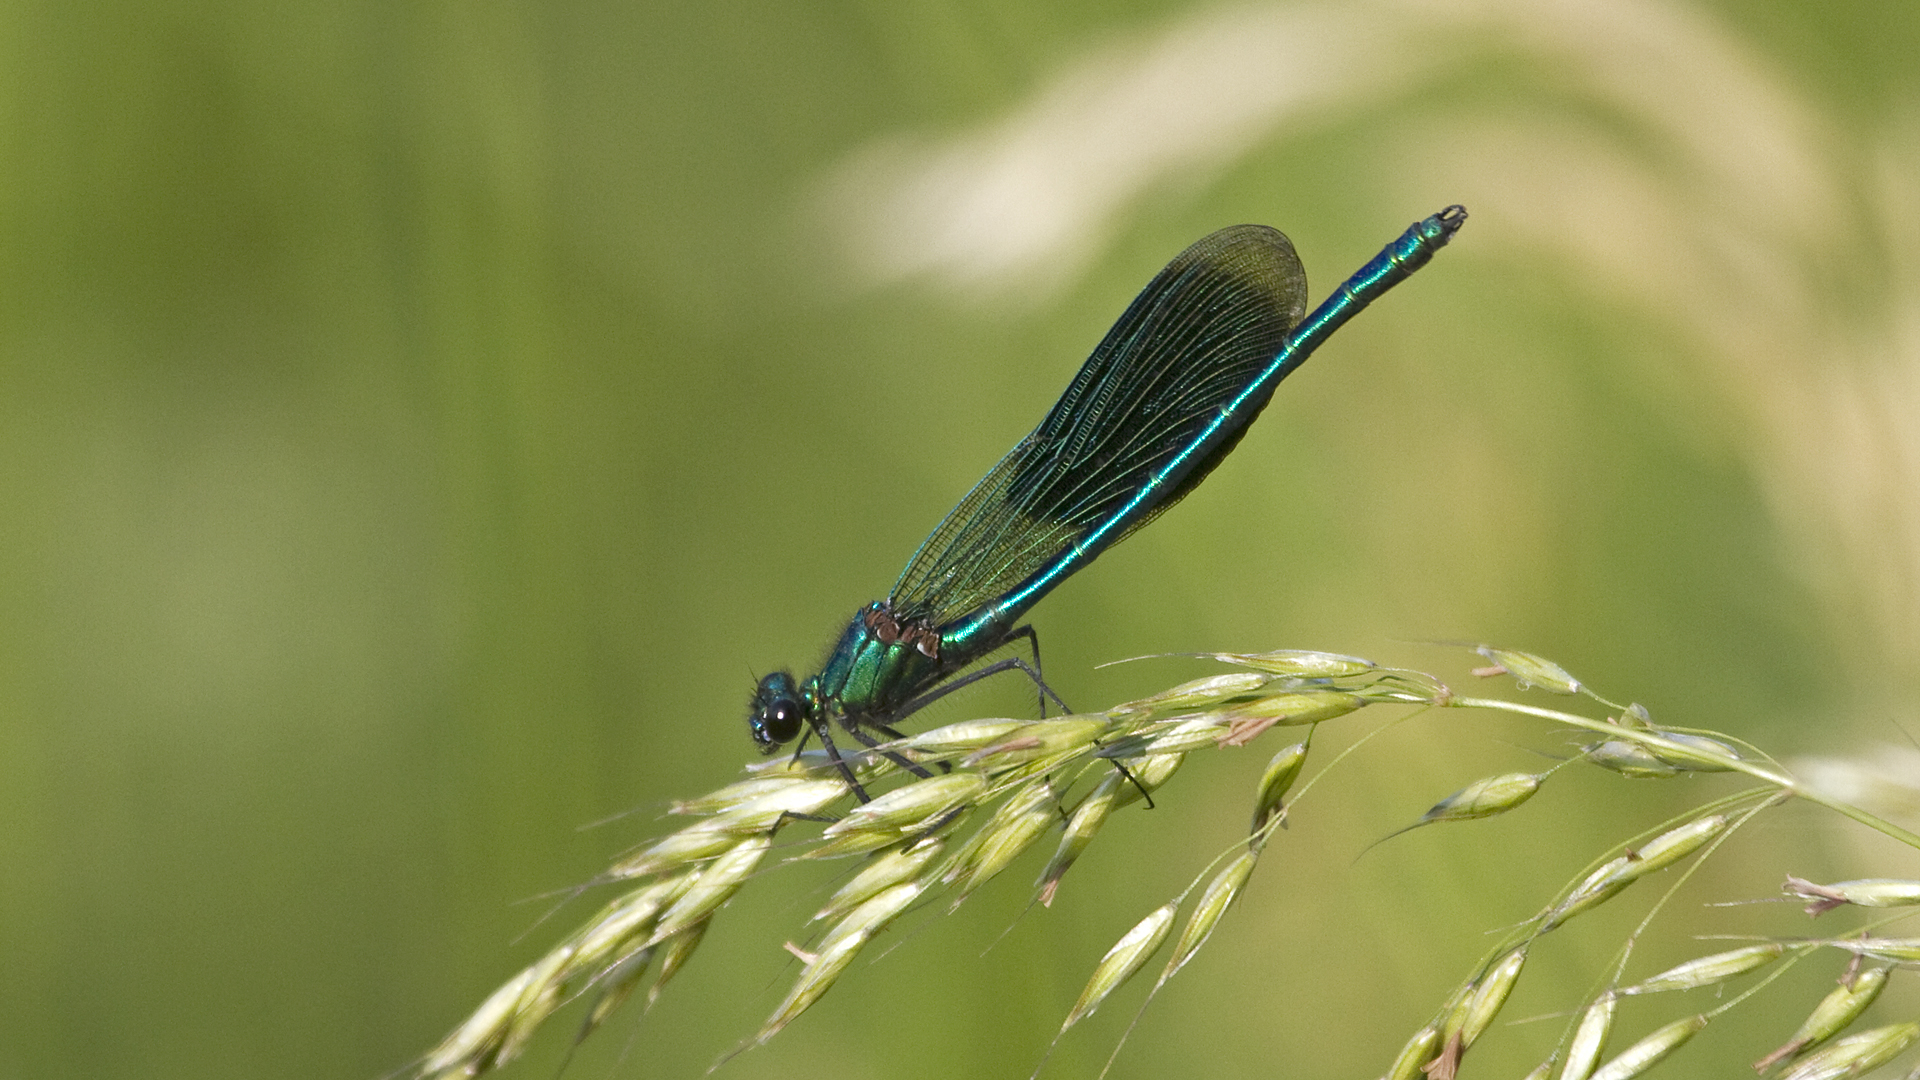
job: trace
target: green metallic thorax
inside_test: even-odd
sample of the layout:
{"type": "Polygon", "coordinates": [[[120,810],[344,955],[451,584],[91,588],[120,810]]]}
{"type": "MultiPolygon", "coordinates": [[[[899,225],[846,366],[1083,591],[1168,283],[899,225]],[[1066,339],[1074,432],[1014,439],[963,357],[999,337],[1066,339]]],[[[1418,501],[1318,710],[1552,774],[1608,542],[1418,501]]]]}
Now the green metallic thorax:
{"type": "Polygon", "coordinates": [[[884,724],[917,695],[982,654],[977,642],[945,642],[929,630],[901,629],[893,623],[884,603],[876,602],[856,612],[819,674],[807,682],[802,691],[815,722],[837,719],[851,729],[867,718],[884,724]]]}

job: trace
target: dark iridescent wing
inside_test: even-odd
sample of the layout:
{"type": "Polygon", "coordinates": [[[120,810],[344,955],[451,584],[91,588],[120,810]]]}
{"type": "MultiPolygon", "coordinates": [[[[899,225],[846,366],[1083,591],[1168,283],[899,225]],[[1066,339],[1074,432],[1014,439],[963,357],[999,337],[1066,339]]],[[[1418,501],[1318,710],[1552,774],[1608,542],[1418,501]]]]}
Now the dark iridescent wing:
{"type": "Polygon", "coordinates": [[[1055,583],[1183,497],[1221,459],[1260,410],[1245,407],[1224,430],[1217,423],[1225,407],[1267,368],[1306,309],[1306,277],[1289,240],[1273,228],[1244,224],[1221,230],[1193,244],[1155,277],[1123,314],[1043,421],[989,472],[925,541],[895,585],[890,600],[894,614],[940,630],[1027,593],[1001,615],[1013,619],[1055,583]]]}

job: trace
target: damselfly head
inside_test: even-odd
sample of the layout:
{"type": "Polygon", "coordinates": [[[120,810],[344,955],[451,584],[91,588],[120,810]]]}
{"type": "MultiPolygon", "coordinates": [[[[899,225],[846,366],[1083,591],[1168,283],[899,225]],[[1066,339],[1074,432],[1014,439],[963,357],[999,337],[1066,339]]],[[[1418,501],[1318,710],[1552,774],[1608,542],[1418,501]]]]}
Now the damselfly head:
{"type": "Polygon", "coordinates": [[[800,735],[807,716],[806,704],[791,673],[780,670],[763,677],[756,687],[748,719],[751,734],[762,754],[771,754],[779,745],[791,741],[800,735]]]}

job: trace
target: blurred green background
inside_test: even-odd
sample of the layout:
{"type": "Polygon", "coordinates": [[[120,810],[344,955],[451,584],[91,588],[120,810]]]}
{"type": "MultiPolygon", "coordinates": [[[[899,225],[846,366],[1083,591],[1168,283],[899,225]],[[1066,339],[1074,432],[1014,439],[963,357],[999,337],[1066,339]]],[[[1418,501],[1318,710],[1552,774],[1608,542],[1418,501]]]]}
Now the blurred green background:
{"type": "MultiPolygon", "coordinates": [[[[1319,296],[1414,220],[1457,200],[1474,215],[1451,249],[1322,349],[1202,490],[1037,609],[1049,674],[1067,700],[1095,707],[1208,671],[1191,660],[1095,668],[1143,652],[1308,647],[1361,653],[1470,682],[1468,657],[1420,642],[1485,639],[1546,654],[1665,722],[1733,731],[1779,752],[1889,755],[1920,717],[1920,9],[1874,0],[1697,4],[1671,0],[1195,6],[1176,3],[252,4],[187,2],[0,5],[0,1077],[373,1077],[405,1065],[590,907],[537,926],[545,900],[654,831],[665,801],[723,784],[751,753],[742,716],[754,673],[815,663],[854,606],[882,595],[926,531],[1041,414],[1136,288],[1186,243],[1225,223],[1271,222],[1294,237],[1319,296]]],[[[1456,715],[1415,721],[1351,759],[1273,849],[1244,904],[1134,1033],[1114,1076],[1374,1075],[1489,942],[1606,845],[1727,787],[1708,780],[1639,785],[1569,771],[1519,816],[1358,850],[1468,780],[1567,749],[1539,728],[1456,715]]],[[[1112,825],[1050,910],[1026,913],[1021,867],[953,918],[903,920],[886,963],[857,966],[815,1011],[721,1076],[1026,1076],[1101,952],[1238,833],[1267,748],[1191,763],[1154,811],[1112,825]]],[[[643,1023],[634,1008],[580,1050],[569,1075],[694,1077],[752,1032],[781,996],[822,876],[785,869],[725,911],[697,959],[643,1023]]],[[[1872,864],[1816,816],[1786,812],[1744,837],[1657,929],[1638,974],[1695,951],[1701,900],[1767,895],[1780,877],[1915,872],[1895,854],[1872,864]]],[[[1560,933],[1510,1016],[1575,1005],[1630,920],[1560,933]]],[[[1779,1041],[1833,973],[1827,964],[1758,1014],[1734,1013],[1689,1053],[1722,1076],[1779,1041]]],[[[1126,997],[1063,1042],[1048,1075],[1094,1074],[1137,1000],[1126,997]]],[[[1512,1029],[1470,1064],[1520,1075],[1559,1034],[1554,1021],[1512,1029]]],[[[1025,694],[983,687],[914,723],[1020,709],[1025,694]]],[[[562,1017],[512,1075],[552,1076],[576,1020],[562,1017]]],[[[1777,907],[1710,916],[1773,932],[1807,932],[1777,907]]]]}

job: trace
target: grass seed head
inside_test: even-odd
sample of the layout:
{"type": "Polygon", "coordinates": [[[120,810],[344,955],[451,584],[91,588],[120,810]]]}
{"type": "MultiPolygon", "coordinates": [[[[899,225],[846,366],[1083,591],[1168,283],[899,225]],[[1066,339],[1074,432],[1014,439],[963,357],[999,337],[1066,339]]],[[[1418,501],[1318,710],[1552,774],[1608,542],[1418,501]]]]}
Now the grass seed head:
{"type": "Polygon", "coordinates": [[[1628,1080],[1643,1074],[1682,1046],[1708,1024],[1706,1016],[1696,1015],[1669,1023],[1638,1041],[1592,1074],[1590,1080],[1628,1080]]]}
{"type": "Polygon", "coordinates": [[[1094,1013],[1102,1002],[1136,973],[1166,939],[1177,911],[1177,903],[1169,902],[1148,915],[1128,931],[1102,958],[1062,1026],[1063,1032],[1085,1017],[1094,1013]]]}

